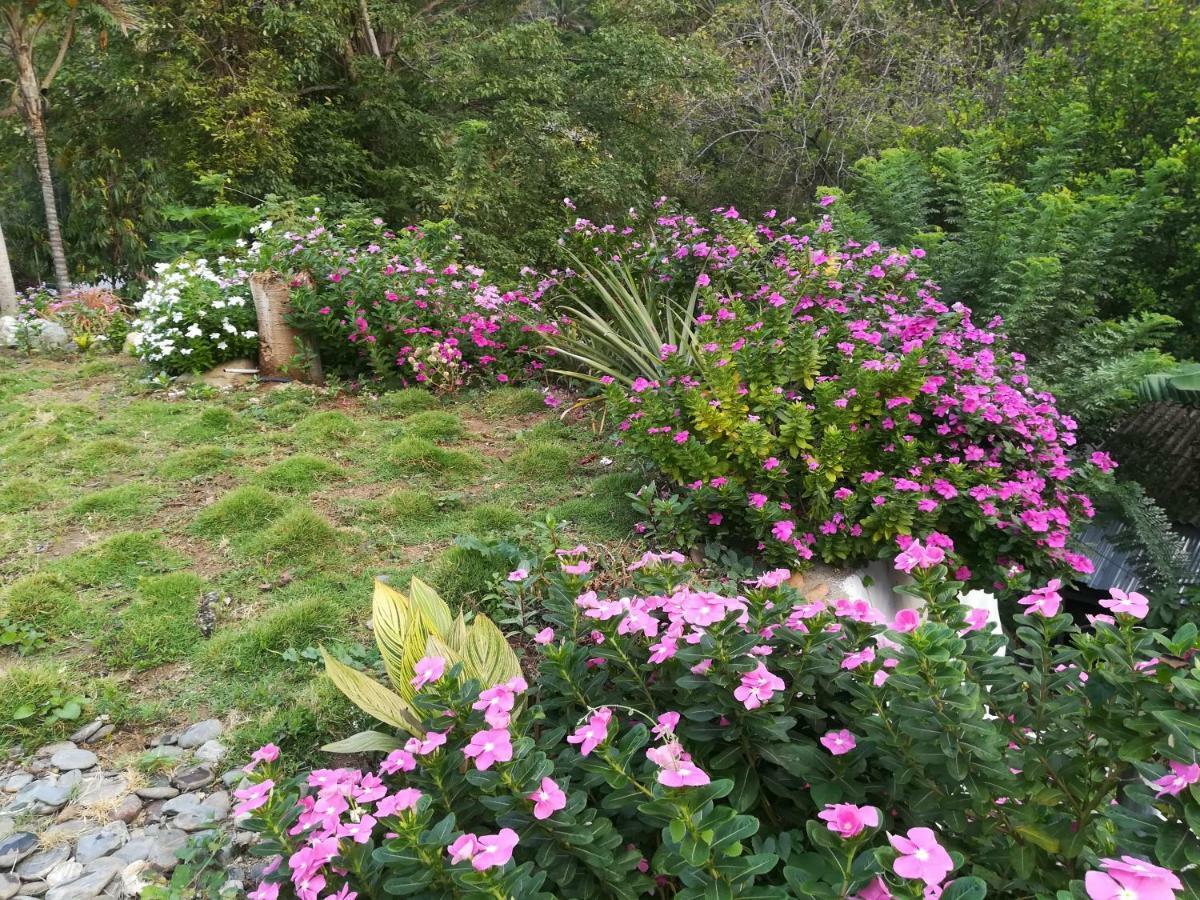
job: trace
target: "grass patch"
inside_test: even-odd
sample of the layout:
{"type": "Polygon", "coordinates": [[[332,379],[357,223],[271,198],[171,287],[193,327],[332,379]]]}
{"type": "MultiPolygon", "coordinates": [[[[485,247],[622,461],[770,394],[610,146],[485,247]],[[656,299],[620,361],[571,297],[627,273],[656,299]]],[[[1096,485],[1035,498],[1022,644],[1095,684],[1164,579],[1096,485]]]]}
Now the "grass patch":
{"type": "Polygon", "coordinates": [[[318,645],[343,633],[347,625],[337,601],[332,598],[313,598],[273,610],[241,627],[223,629],[198,651],[197,658],[204,668],[229,674],[265,674],[292,665],[279,655],[290,648],[302,648],[318,645]]]}
{"type": "Polygon", "coordinates": [[[242,431],[246,427],[244,421],[233,411],[223,406],[207,406],[197,415],[193,415],[175,429],[175,439],[182,443],[210,443],[215,439],[242,431]]]}
{"type": "Polygon", "coordinates": [[[439,404],[437,399],[431,392],[417,388],[407,388],[382,394],[378,399],[376,404],[379,411],[385,415],[400,417],[407,417],[419,412],[435,409],[439,404]]]}
{"type": "Polygon", "coordinates": [[[405,435],[442,443],[458,441],[466,431],[460,418],[452,413],[440,410],[430,410],[412,415],[403,423],[405,435]]]}
{"type": "Polygon", "coordinates": [[[384,451],[385,474],[418,474],[424,472],[443,473],[467,473],[477,469],[480,465],[475,458],[461,451],[445,449],[424,438],[412,436],[408,436],[392,443],[384,451]]]}
{"type": "Polygon", "coordinates": [[[345,445],[363,437],[364,431],[362,426],[346,414],[336,411],[323,411],[309,414],[296,423],[292,430],[294,436],[300,444],[318,447],[333,447],[345,445]]]}
{"type": "Polygon", "coordinates": [[[84,618],[84,611],[72,587],[62,576],[50,573],[36,573],[17,580],[0,597],[0,606],[4,616],[14,622],[33,627],[53,637],[62,637],[80,627],[84,618]]]}
{"type": "Polygon", "coordinates": [[[0,513],[23,512],[40,506],[49,500],[51,496],[50,492],[43,482],[30,478],[13,478],[0,485],[0,513]]]}
{"type": "Polygon", "coordinates": [[[340,558],[339,545],[343,537],[327,520],[307,507],[299,506],[289,511],[264,532],[245,544],[245,553],[269,565],[281,565],[288,566],[314,563],[327,555],[331,558],[340,558]]]}
{"type": "Polygon", "coordinates": [[[509,532],[519,526],[523,518],[518,510],[500,503],[483,503],[470,510],[468,520],[471,530],[475,532],[490,534],[509,532]]]}
{"type": "Polygon", "coordinates": [[[18,742],[32,749],[63,737],[78,728],[84,711],[66,707],[71,700],[81,694],[79,683],[66,672],[44,664],[16,664],[0,675],[0,732],[5,734],[14,742],[18,742]]]}
{"type": "Polygon", "coordinates": [[[229,535],[264,528],[281,513],[284,502],[260,487],[248,485],[234,489],[201,511],[195,518],[189,529],[193,533],[214,539],[229,535]]]}
{"type": "Polygon", "coordinates": [[[158,490],[151,486],[135,483],[130,483],[94,492],[81,497],[68,507],[68,513],[75,516],[82,516],[111,521],[124,521],[140,518],[153,513],[159,506],[157,500],[158,490]]]}
{"type": "Polygon", "coordinates": [[[325,482],[345,476],[343,470],[321,458],[307,454],[299,454],[269,466],[258,474],[256,480],[269,489],[292,493],[312,491],[325,482]]]}
{"type": "Polygon", "coordinates": [[[489,391],[482,399],[481,408],[483,415],[490,419],[500,419],[542,412],[546,409],[544,395],[535,389],[505,386],[489,391]]]}
{"type": "Polygon", "coordinates": [[[430,583],[455,610],[462,605],[471,605],[477,602],[488,588],[489,581],[500,572],[497,563],[476,552],[459,547],[452,547],[437,558],[430,573],[430,583]]]}
{"type": "Polygon", "coordinates": [[[131,442],[118,438],[107,437],[88,441],[69,454],[66,460],[72,468],[88,475],[93,475],[127,469],[135,463],[139,455],[139,449],[131,442]]]}
{"type": "Polygon", "coordinates": [[[511,462],[516,471],[526,478],[545,480],[560,480],[570,477],[576,467],[578,455],[576,450],[570,446],[557,441],[533,440],[528,443],[512,457],[511,462]]]}
{"type": "Polygon", "coordinates": [[[12,442],[5,454],[11,459],[27,460],[31,458],[38,458],[47,453],[64,447],[70,444],[70,437],[65,429],[57,425],[46,425],[23,430],[12,442]]]}
{"type": "Polygon", "coordinates": [[[62,575],[77,586],[133,586],[142,575],[171,571],[186,565],[187,559],[162,544],[157,534],[152,532],[125,532],[113,536],[97,545],[71,555],[60,562],[57,568],[62,575]]]}
{"type": "Polygon", "coordinates": [[[210,445],[179,451],[168,456],[158,468],[158,474],[165,478],[180,481],[193,479],[220,471],[236,456],[233,451],[217,446],[210,445]]]}
{"type": "Polygon", "coordinates": [[[108,655],[112,665],[141,671],[184,658],[202,638],[197,622],[198,598],[204,587],[203,581],[193,573],[181,572],[143,578],[138,585],[136,598],[122,614],[119,627],[109,643],[108,655]]]}
{"type": "Polygon", "coordinates": [[[410,524],[424,525],[436,521],[442,511],[436,494],[432,491],[422,490],[399,489],[384,500],[382,514],[396,526],[402,528],[410,524]]]}

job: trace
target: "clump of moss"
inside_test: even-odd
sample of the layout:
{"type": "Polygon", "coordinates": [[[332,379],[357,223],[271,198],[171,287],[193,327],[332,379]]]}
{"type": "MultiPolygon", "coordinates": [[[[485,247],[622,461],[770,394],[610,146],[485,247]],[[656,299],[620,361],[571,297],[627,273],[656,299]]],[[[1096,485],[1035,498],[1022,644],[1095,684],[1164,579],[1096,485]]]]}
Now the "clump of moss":
{"type": "Polygon", "coordinates": [[[180,572],[165,575],[146,577],[139,582],[135,599],[121,614],[117,632],[108,643],[108,655],[114,666],[145,670],[185,657],[202,637],[198,626],[197,613],[198,600],[205,584],[194,573],[180,572]]]}
{"type": "Polygon", "coordinates": [[[437,496],[432,491],[422,490],[399,489],[383,501],[383,513],[396,527],[403,528],[409,524],[423,525],[435,521],[439,514],[439,506],[437,496]]]}
{"type": "Polygon", "coordinates": [[[77,516],[84,516],[113,521],[123,521],[145,516],[158,509],[157,490],[147,485],[132,483],[101,490],[83,496],[69,506],[68,513],[77,516]]]}
{"type": "Polygon", "coordinates": [[[20,512],[35,508],[45,503],[51,496],[50,492],[43,482],[30,478],[13,478],[0,485],[0,512],[7,513],[20,512]]]}
{"type": "Polygon", "coordinates": [[[478,466],[478,462],[472,457],[464,452],[445,449],[424,438],[409,436],[400,439],[386,448],[384,455],[385,465],[393,474],[410,474],[428,472],[437,474],[446,473],[462,473],[474,471],[478,466]]]}
{"type": "Polygon", "coordinates": [[[577,452],[570,446],[560,442],[537,440],[528,443],[512,457],[511,462],[516,471],[526,477],[542,480],[564,479],[571,475],[577,461],[577,452]]]}
{"type": "Polygon", "coordinates": [[[229,464],[235,455],[233,451],[217,446],[210,445],[176,452],[166,457],[157,471],[162,477],[174,480],[188,480],[217,472],[229,464]]]}
{"type": "Polygon", "coordinates": [[[346,414],[336,411],[323,411],[309,414],[295,424],[292,432],[298,442],[305,445],[320,447],[332,447],[346,445],[363,436],[364,430],[362,426],[346,414]]]}
{"type": "Polygon", "coordinates": [[[263,528],[279,515],[284,505],[283,501],[261,488],[249,485],[236,488],[201,511],[195,518],[189,530],[203,536],[215,538],[263,528]]]}
{"type": "Polygon", "coordinates": [[[292,493],[312,491],[325,482],[344,476],[344,472],[341,468],[321,458],[307,454],[298,454],[270,466],[258,473],[257,480],[267,488],[292,493]]]}
{"type": "Polygon", "coordinates": [[[72,587],[62,576],[51,573],[36,573],[17,580],[0,596],[0,607],[5,617],[16,623],[33,627],[54,637],[61,637],[80,627],[84,617],[84,611],[72,587]]]}
{"type": "Polygon", "coordinates": [[[401,417],[406,417],[418,412],[435,409],[439,404],[437,398],[429,391],[416,388],[408,388],[401,390],[388,392],[381,395],[377,401],[378,409],[385,415],[401,417]]]}
{"type": "Polygon", "coordinates": [[[338,557],[342,536],[327,520],[307,507],[299,506],[287,512],[264,532],[245,544],[245,552],[266,565],[282,565],[291,566],[318,562],[324,557],[338,557]]]}
{"type": "Polygon", "coordinates": [[[442,443],[448,443],[460,439],[465,431],[462,421],[452,413],[440,410],[430,410],[413,415],[404,421],[404,431],[406,435],[442,443]]]}
{"type": "Polygon", "coordinates": [[[236,433],[245,429],[245,423],[234,411],[222,406],[207,406],[197,415],[179,425],[175,432],[176,440],[188,443],[202,443],[211,442],[216,438],[236,433]]]}
{"type": "Polygon", "coordinates": [[[71,555],[60,562],[56,569],[66,578],[78,586],[133,586],[142,575],[169,571],[182,567],[186,562],[185,558],[162,544],[155,532],[125,532],[111,537],[99,544],[71,555]]]}

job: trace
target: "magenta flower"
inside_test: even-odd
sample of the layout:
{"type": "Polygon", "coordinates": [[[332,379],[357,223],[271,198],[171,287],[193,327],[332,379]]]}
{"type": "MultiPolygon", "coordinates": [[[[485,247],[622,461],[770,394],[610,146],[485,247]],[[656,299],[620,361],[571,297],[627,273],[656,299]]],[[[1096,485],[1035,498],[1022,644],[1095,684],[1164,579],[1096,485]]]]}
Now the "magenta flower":
{"type": "Polygon", "coordinates": [[[248,900],[278,900],[281,886],[279,882],[263,882],[253,891],[247,895],[248,900]]]}
{"type": "Polygon", "coordinates": [[[534,791],[528,798],[534,802],[533,814],[536,819],[543,820],[550,817],[554,812],[565,808],[567,801],[566,795],[552,778],[544,777],[538,790],[534,791]]]}
{"type": "Polygon", "coordinates": [[[860,806],[844,804],[829,804],[818,814],[818,818],[827,822],[827,828],[845,839],[856,837],[867,827],[878,827],[880,820],[880,810],[871,806],[860,806]]]}
{"type": "Polygon", "coordinates": [[[507,864],[511,859],[515,848],[519,841],[518,833],[510,828],[503,828],[497,835],[484,835],[475,839],[475,848],[471,858],[472,867],[478,871],[483,871],[490,868],[507,864]]]}
{"type": "Polygon", "coordinates": [[[420,790],[413,788],[404,788],[394,794],[382,798],[376,804],[375,811],[376,815],[381,817],[388,816],[413,808],[423,795],[420,790]]]}
{"type": "Polygon", "coordinates": [[[491,767],[495,762],[506,762],[512,759],[513,751],[510,734],[507,729],[493,729],[478,732],[473,735],[467,747],[462,750],[464,755],[475,760],[477,770],[485,770],[491,767]]]}
{"type": "Polygon", "coordinates": [[[399,771],[412,772],[416,767],[416,761],[413,754],[403,749],[398,749],[391,752],[380,765],[380,771],[386,774],[394,774],[399,771]]]}
{"type": "Polygon", "coordinates": [[[338,826],[336,834],[338,838],[348,838],[357,843],[361,844],[369,842],[373,828],[377,821],[373,816],[363,813],[358,821],[345,823],[338,826]]]}
{"type": "Polygon", "coordinates": [[[790,540],[795,528],[795,523],[790,520],[782,520],[774,523],[772,530],[772,534],[777,540],[786,541],[790,540]]]}
{"type": "Polygon", "coordinates": [[[252,754],[250,762],[242,768],[244,772],[249,773],[256,767],[259,762],[272,762],[278,759],[280,755],[280,748],[272,743],[268,743],[257,750],[252,754]]]}
{"type": "Polygon", "coordinates": [[[703,786],[710,783],[710,777],[692,762],[691,758],[677,741],[672,740],[658,747],[653,747],[646,751],[647,758],[659,767],[657,779],[660,783],[668,787],[677,788],[703,786]]]}
{"type": "Polygon", "coordinates": [[[529,577],[529,573],[527,569],[523,568],[517,568],[508,574],[507,580],[511,582],[521,582],[525,580],[529,577]]]}
{"type": "Polygon", "coordinates": [[[791,576],[790,570],[785,568],[779,568],[764,573],[752,582],[753,586],[762,589],[769,589],[778,587],[786,582],[791,576]]]}
{"type": "Polygon", "coordinates": [[[1144,618],[1149,613],[1149,606],[1148,599],[1143,595],[1135,591],[1127,593],[1117,588],[1110,588],[1110,597],[1099,601],[1100,606],[1110,610],[1115,614],[1123,614],[1138,619],[1144,618]]]}
{"type": "Polygon", "coordinates": [[[1104,872],[1092,871],[1085,874],[1085,888],[1090,900],[1174,900],[1177,891],[1184,890],[1181,881],[1171,870],[1157,866],[1146,861],[1126,855],[1119,859],[1105,858],[1099,861],[1104,872]]]}
{"type": "Polygon", "coordinates": [[[749,710],[755,709],[770,701],[775,692],[784,690],[785,685],[783,680],[769,671],[761,661],[753,671],[741,674],[740,684],[734,691],[735,698],[739,701],[749,710]]]}
{"type": "Polygon", "coordinates": [[[536,644],[543,645],[553,642],[555,634],[553,628],[547,626],[535,634],[533,639],[536,644]]]}
{"type": "Polygon", "coordinates": [[[897,612],[892,628],[898,632],[905,633],[913,631],[920,625],[921,621],[920,613],[915,609],[903,609],[897,612]]]}
{"type": "Polygon", "coordinates": [[[567,743],[578,745],[580,755],[587,756],[600,744],[607,739],[608,724],[611,718],[611,710],[603,708],[591,716],[586,724],[567,737],[567,743]]]}
{"type": "Polygon", "coordinates": [[[926,885],[939,885],[953,868],[954,864],[949,854],[938,842],[935,834],[931,829],[923,827],[909,829],[907,836],[889,835],[890,844],[901,854],[893,861],[893,870],[902,878],[924,881],[926,885]]]}
{"type": "Polygon", "coordinates": [[[1061,579],[1051,579],[1045,587],[1036,589],[1030,594],[1020,599],[1019,604],[1027,607],[1030,614],[1038,614],[1049,618],[1058,614],[1061,609],[1062,598],[1058,591],[1061,586],[1061,579]]]}
{"type": "Polygon", "coordinates": [[[234,797],[242,802],[233,809],[234,818],[240,818],[247,815],[252,811],[261,807],[267,803],[270,798],[270,794],[274,786],[273,780],[268,779],[234,791],[234,797]]]}
{"type": "Polygon", "coordinates": [[[856,736],[846,729],[837,731],[829,731],[820,738],[820,742],[832,755],[837,756],[845,754],[856,748],[856,736]]]}
{"type": "Polygon", "coordinates": [[[898,555],[894,564],[896,569],[903,572],[910,573],[914,568],[921,569],[926,569],[941,563],[945,558],[945,553],[940,547],[932,545],[924,546],[918,541],[914,541],[898,555]]]}
{"type": "Polygon", "coordinates": [[[830,195],[825,195],[820,198],[819,203],[820,207],[827,207],[835,203],[837,199],[836,196],[830,195]]]}
{"type": "Polygon", "coordinates": [[[983,608],[972,608],[967,611],[965,618],[967,626],[960,633],[960,637],[972,632],[983,629],[989,620],[989,614],[987,610],[983,608]]]}
{"type": "Polygon", "coordinates": [[[414,667],[415,674],[411,681],[412,686],[418,690],[430,683],[438,681],[444,674],[446,666],[446,662],[444,658],[437,656],[426,656],[419,660],[414,667]]]}
{"type": "Polygon", "coordinates": [[[878,876],[859,891],[861,892],[848,900],[892,900],[893,896],[889,890],[885,882],[881,876],[878,876]]]}
{"type": "Polygon", "coordinates": [[[591,571],[592,567],[590,563],[585,561],[575,563],[562,565],[562,571],[567,574],[574,575],[586,575],[591,571]]]}
{"type": "Polygon", "coordinates": [[[1176,796],[1189,786],[1200,782],[1200,764],[1194,763],[1186,765],[1173,760],[1168,763],[1171,771],[1151,783],[1159,790],[1156,796],[1160,798],[1166,795],[1176,796]]]}
{"type": "Polygon", "coordinates": [[[658,738],[664,738],[668,735],[673,733],[679,722],[681,717],[678,712],[668,711],[658,716],[656,726],[651,730],[658,738]]]}
{"type": "Polygon", "coordinates": [[[471,860],[477,849],[477,836],[474,834],[462,834],[447,847],[447,851],[451,858],[451,863],[455,864],[464,860],[471,860]]]}

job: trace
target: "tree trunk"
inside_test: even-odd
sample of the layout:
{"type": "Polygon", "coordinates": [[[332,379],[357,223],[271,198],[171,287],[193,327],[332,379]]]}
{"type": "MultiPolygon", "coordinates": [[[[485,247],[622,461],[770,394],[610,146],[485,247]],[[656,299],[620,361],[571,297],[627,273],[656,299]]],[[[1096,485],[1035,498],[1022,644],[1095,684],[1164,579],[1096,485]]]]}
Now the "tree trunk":
{"type": "Polygon", "coordinates": [[[16,315],[17,309],[16,291],[1,222],[0,224],[0,315],[16,315]]]}
{"type": "Polygon", "coordinates": [[[275,272],[259,272],[250,277],[250,288],[258,319],[259,355],[259,377],[287,377],[314,384],[324,384],[322,366],[314,343],[286,323],[285,318],[290,302],[290,289],[286,281],[275,272]]]}
{"type": "Polygon", "coordinates": [[[33,63],[30,37],[10,24],[11,51],[17,74],[17,90],[20,109],[34,144],[36,162],[43,200],[48,236],[54,267],[55,278],[60,295],[65,295],[70,290],[70,281],[57,211],[52,172],[46,138],[45,118],[43,113],[41,87],[33,63]]]}

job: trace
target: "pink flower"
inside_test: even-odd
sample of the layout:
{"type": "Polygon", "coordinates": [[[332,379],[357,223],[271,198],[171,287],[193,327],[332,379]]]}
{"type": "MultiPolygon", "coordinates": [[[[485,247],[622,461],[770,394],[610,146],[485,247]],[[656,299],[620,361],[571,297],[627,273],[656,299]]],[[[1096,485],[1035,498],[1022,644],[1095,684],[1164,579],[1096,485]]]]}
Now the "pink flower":
{"type": "Polygon", "coordinates": [[[960,635],[965,635],[974,631],[981,630],[988,622],[989,618],[989,614],[987,610],[983,608],[972,608],[967,611],[965,618],[967,627],[960,632],[960,635]]]}
{"type": "Polygon", "coordinates": [[[769,471],[779,468],[780,462],[776,457],[769,457],[763,462],[762,467],[764,470],[769,471]]]}
{"type": "Polygon", "coordinates": [[[1166,795],[1176,796],[1187,787],[1200,781],[1200,764],[1194,763],[1187,765],[1172,760],[1168,763],[1171,771],[1153,782],[1152,786],[1160,788],[1156,796],[1160,798],[1166,795]]]}
{"type": "Polygon", "coordinates": [[[772,529],[772,533],[775,538],[781,541],[789,541],[795,529],[795,523],[790,520],[782,520],[774,523],[772,529]]]}
{"type": "Polygon", "coordinates": [[[1110,610],[1114,613],[1128,615],[1137,619],[1142,619],[1148,614],[1149,610],[1148,598],[1134,590],[1128,593],[1116,588],[1110,588],[1110,598],[1099,600],[1099,605],[1110,610]]]}
{"type": "Polygon", "coordinates": [[[277,882],[264,882],[259,885],[257,889],[247,894],[248,900],[278,900],[281,885],[277,882]]]}
{"type": "Polygon", "coordinates": [[[525,580],[529,577],[529,573],[527,569],[523,568],[517,568],[508,574],[507,580],[511,582],[521,582],[525,580]]]}
{"type": "Polygon", "coordinates": [[[477,836],[474,834],[462,834],[446,848],[451,858],[451,863],[455,864],[464,860],[471,860],[477,849],[477,836]]]}
{"type": "Polygon", "coordinates": [[[680,444],[686,443],[690,435],[688,431],[684,430],[679,432],[674,435],[673,439],[675,443],[680,444]]]}
{"type": "Polygon", "coordinates": [[[376,803],[375,812],[377,816],[392,816],[399,812],[413,808],[423,795],[420,790],[413,788],[404,788],[396,793],[382,798],[376,803]]]}
{"type": "Polygon", "coordinates": [[[426,733],[424,739],[412,738],[406,742],[404,749],[416,756],[427,755],[445,744],[447,739],[447,733],[430,731],[426,733]]]}
{"type": "Polygon", "coordinates": [[[436,656],[426,656],[419,660],[414,667],[415,676],[411,680],[412,687],[419,690],[429,683],[438,681],[444,674],[446,666],[446,662],[444,658],[436,656]]]}
{"type": "Polygon", "coordinates": [[[903,609],[897,612],[893,625],[893,630],[903,633],[911,632],[917,628],[921,622],[920,613],[914,609],[903,609]]]}
{"type": "Polygon", "coordinates": [[[600,744],[607,739],[608,724],[611,718],[611,710],[603,708],[591,716],[586,724],[567,737],[567,742],[571,744],[577,744],[581,755],[586,756],[600,744]]]}
{"type": "Polygon", "coordinates": [[[830,195],[825,195],[820,198],[819,203],[820,207],[827,207],[835,203],[837,199],[836,196],[830,195]]]}
{"type": "Polygon", "coordinates": [[[1126,855],[1118,859],[1106,858],[1099,861],[1104,872],[1092,871],[1085,874],[1085,889],[1090,900],[1174,900],[1177,891],[1184,890],[1181,881],[1171,870],[1154,865],[1146,861],[1126,855]]]}
{"type": "Polygon", "coordinates": [[[860,807],[852,804],[829,804],[818,814],[818,818],[827,822],[827,828],[845,839],[856,837],[867,827],[878,827],[880,820],[880,813],[877,808],[869,806],[860,807]]]}
{"type": "Polygon", "coordinates": [[[769,499],[765,495],[758,493],[750,493],[748,496],[748,504],[752,507],[758,509],[762,509],[769,499]]]}
{"type": "Polygon", "coordinates": [[[326,896],[323,900],[355,900],[358,896],[357,892],[350,890],[349,883],[344,883],[341,889],[335,893],[326,896]]]}
{"type": "Polygon", "coordinates": [[[893,896],[890,892],[885,882],[881,876],[878,876],[861,890],[859,894],[848,900],[892,900],[893,896]]]}
{"type": "Polygon", "coordinates": [[[657,778],[660,783],[669,787],[678,788],[707,785],[710,781],[709,776],[695,765],[679,743],[672,740],[661,746],[651,748],[646,751],[647,758],[660,767],[657,778]]]}
{"type": "Polygon", "coordinates": [[[1058,614],[1061,609],[1062,598],[1058,591],[1062,582],[1058,579],[1051,579],[1045,587],[1036,589],[1030,594],[1020,599],[1019,604],[1027,607],[1030,614],[1037,614],[1047,617],[1052,617],[1058,614]]]}
{"type": "Polygon", "coordinates": [[[924,881],[926,885],[939,885],[955,866],[948,852],[938,842],[935,834],[930,828],[918,827],[909,830],[906,837],[895,835],[889,835],[890,844],[901,854],[893,861],[893,870],[902,878],[924,881]]]}
{"type": "Polygon", "coordinates": [[[377,821],[373,816],[364,813],[358,821],[338,825],[336,836],[340,838],[349,838],[356,843],[363,844],[370,840],[372,830],[377,821]]]}
{"type": "Polygon", "coordinates": [[[380,770],[386,774],[393,774],[402,770],[406,772],[413,771],[416,767],[416,761],[413,755],[406,750],[398,749],[391,752],[380,765],[380,770]]]}
{"type": "Polygon", "coordinates": [[[847,728],[837,731],[829,731],[820,738],[820,743],[833,755],[838,756],[852,751],[856,746],[856,738],[847,728]]]}
{"type": "Polygon", "coordinates": [[[709,275],[706,273],[701,273],[696,280],[696,284],[701,287],[708,286],[711,280],[709,275]]]}
{"type": "Polygon", "coordinates": [[[270,794],[274,786],[273,780],[268,779],[234,791],[234,797],[243,802],[236,806],[233,811],[234,817],[238,818],[242,817],[266,804],[270,798],[270,794]]]}
{"type": "Polygon", "coordinates": [[[257,750],[252,754],[250,762],[242,768],[244,772],[249,773],[256,767],[259,762],[272,762],[278,759],[280,755],[280,748],[272,743],[268,743],[257,750]]]}
{"type": "Polygon", "coordinates": [[[723,522],[723,515],[718,512],[708,513],[707,520],[709,525],[718,526],[723,522]]]}
{"type": "Polygon", "coordinates": [[[553,641],[555,634],[553,628],[547,627],[541,630],[535,635],[533,639],[536,644],[543,645],[547,644],[553,641]]]}
{"type": "Polygon", "coordinates": [[[503,866],[511,860],[514,850],[519,841],[519,835],[512,829],[503,827],[498,834],[481,836],[475,839],[475,846],[471,861],[472,867],[478,871],[482,871],[497,866],[503,866]]]}
{"type": "Polygon", "coordinates": [[[786,582],[791,576],[790,570],[784,568],[780,568],[764,573],[751,583],[756,587],[764,589],[769,589],[778,587],[786,582]]]}
{"type": "Polygon", "coordinates": [[[567,801],[566,795],[552,778],[544,777],[539,788],[528,797],[534,802],[533,814],[536,819],[543,820],[550,817],[554,812],[565,808],[567,801]]]}
{"type": "Polygon", "coordinates": [[[770,701],[775,692],[783,690],[785,686],[783,680],[769,671],[761,661],[753,671],[741,674],[740,684],[734,691],[735,698],[743,704],[749,710],[755,709],[770,701]]]}
{"type": "Polygon", "coordinates": [[[1096,466],[1103,472],[1107,473],[1113,471],[1116,467],[1116,463],[1107,453],[1100,451],[1096,451],[1091,454],[1089,458],[1091,463],[1096,466]]]}
{"type": "Polygon", "coordinates": [[[914,568],[927,569],[942,562],[945,558],[945,553],[942,548],[934,545],[924,546],[918,541],[914,541],[898,555],[894,564],[896,569],[903,572],[910,573],[914,568]]]}
{"type": "Polygon", "coordinates": [[[467,747],[462,750],[464,756],[475,759],[476,769],[485,770],[497,762],[506,762],[512,759],[513,752],[510,735],[507,729],[493,729],[479,732],[473,735],[467,747]]]}
{"type": "Polygon", "coordinates": [[[562,571],[567,574],[574,575],[584,575],[590,572],[592,568],[591,564],[585,561],[575,563],[562,565],[562,571]]]}
{"type": "Polygon", "coordinates": [[[657,717],[657,725],[652,729],[652,733],[660,738],[664,738],[668,735],[673,733],[680,720],[681,716],[678,712],[670,711],[662,714],[657,717]]]}

